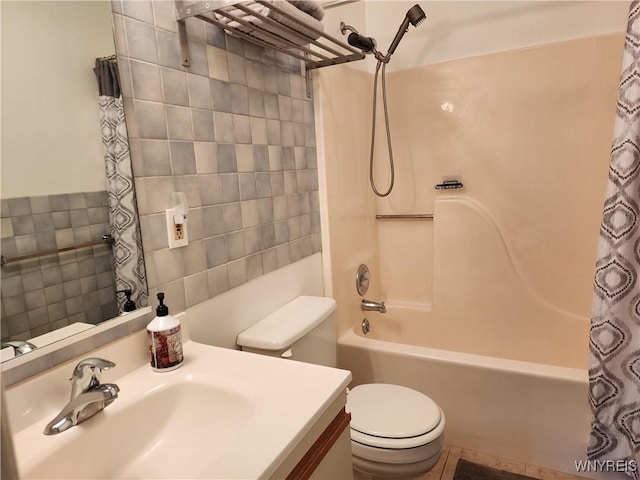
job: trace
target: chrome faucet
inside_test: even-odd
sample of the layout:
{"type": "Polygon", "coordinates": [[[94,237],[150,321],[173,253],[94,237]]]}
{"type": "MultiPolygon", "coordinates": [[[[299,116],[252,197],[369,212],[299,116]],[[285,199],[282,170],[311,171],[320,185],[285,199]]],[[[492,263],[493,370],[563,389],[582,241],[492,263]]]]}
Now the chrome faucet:
{"type": "Polygon", "coordinates": [[[14,355],[16,356],[33,351],[37,347],[28,341],[15,340],[13,341],[6,341],[1,343],[1,348],[10,347],[14,348],[14,355]]]}
{"type": "Polygon", "coordinates": [[[364,311],[376,311],[380,313],[386,313],[386,307],[383,301],[379,303],[374,301],[363,299],[361,303],[361,310],[364,311]]]}
{"type": "Polygon", "coordinates": [[[86,420],[96,414],[110,404],[118,397],[119,387],[114,384],[100,384],[101,371],[114,367],[115,363],[99,358],[87,358],[77,364],[70,379],[72,383],[72,388],[70,401],[52,421],[45,427],[44,434],[49,435],[60,433],[86,420]]]}

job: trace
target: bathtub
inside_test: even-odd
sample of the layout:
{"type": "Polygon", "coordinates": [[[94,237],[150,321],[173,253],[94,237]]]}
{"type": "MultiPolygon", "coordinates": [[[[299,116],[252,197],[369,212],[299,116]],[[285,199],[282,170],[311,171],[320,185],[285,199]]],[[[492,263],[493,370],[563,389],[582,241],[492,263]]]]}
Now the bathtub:
{"type": "MultiPolygon", "coordinates": [[[[371,338],[371,334],[364,335],[359,328],[342,333],[338,341],[338,361],[340,367],[351,369],[354,378],[353,385],[372,382],[394,383],[415,389],[429,396],[441,406],[447,418],[446,443],[576,475],[575,461],[584,460],[590,425],[590,409],[588,401],[588,376],[586,370],[438,349],[382,339],[371,338]]],[[[603,477],[591,473],[581,475],[589,478],[610,480],[629,477],[613,475],[603,477]]],[[[376,329],[376,320],[370,316],[374,336],[376,329]]]]}

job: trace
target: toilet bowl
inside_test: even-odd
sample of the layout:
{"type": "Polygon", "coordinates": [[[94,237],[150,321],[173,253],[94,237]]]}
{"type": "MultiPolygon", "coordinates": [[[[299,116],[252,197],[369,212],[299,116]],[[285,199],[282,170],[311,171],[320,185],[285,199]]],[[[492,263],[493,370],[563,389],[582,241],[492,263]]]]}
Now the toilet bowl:
{"type": "MultiPolygon", "coordinates": [[[[424,394],[403,386],[374,383],[358,386],[348,391],[346,409],[351,413],[351,438],[352,456],[355,473],[362,477],[401,478],[417,477],[425,473],[437,463],[442,449],[445,420],[444,414],[435,402],[424,394]]],[[[336,349],[335,300],[323,297],[300,296],[237,335],[237,343],[242,350],[332,367],[336,367],[336,349]]]]}
{"type": "Polygon", "coordinates": [[[370,477],[413,478],[424,474],[437,463],[443,446],[445,421],[444,414],[435,402],[421,393],[403,386],[375,383],[360,385],[349,391],[347,398],[347,409],[351,414],[351,440],[354,470],[370,477]]]}

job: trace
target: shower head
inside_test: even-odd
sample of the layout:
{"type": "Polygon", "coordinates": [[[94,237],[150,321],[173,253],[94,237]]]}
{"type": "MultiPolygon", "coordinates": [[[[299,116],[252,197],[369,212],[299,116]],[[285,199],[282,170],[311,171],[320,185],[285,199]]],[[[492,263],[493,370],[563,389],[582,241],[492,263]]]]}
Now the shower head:
{"type": "Polygon", "coordinates": [[[416,27],[422,23],[426,19],[426,15],[422,8],[417,4],[416,4],[408,10],[404,19],[389,48],[387,55],[388,56],[393,54],[404,35],[408,30],[410,24],[416,27]]]}

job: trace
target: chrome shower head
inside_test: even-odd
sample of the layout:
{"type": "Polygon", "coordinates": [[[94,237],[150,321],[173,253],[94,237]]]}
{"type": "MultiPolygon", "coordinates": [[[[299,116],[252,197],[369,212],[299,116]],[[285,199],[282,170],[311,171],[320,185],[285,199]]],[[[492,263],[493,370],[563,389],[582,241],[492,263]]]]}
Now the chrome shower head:
{"type": "Polygon", "coordinates": [[[392,55],[395,51],[403,36],[408,30],[410,24],[416,27],[422,23],[426,19],[426,15],[422,8],[417,4],[416,4],[408,10],[404,19],[389,48],[387,55],[388,56],[392,55]]]}

